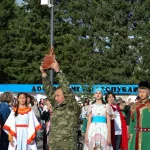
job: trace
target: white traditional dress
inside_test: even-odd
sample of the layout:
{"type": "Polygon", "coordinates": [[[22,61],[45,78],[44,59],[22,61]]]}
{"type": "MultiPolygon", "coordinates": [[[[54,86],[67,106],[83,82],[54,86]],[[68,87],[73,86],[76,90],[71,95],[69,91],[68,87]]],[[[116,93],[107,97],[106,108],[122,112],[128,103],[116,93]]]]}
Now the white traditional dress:
{"type": "Polygon", "coordinates": [[[36,136],[36,131],[38,131],[41,127],[41,126],[36,118],[34,113],[31,108],[27,107],[25,108],[19,108],[18,110],[18,114],[19,115],[15,116],[15,110],[17,109],[12,110],[12,111],[4,125],[3,129],[13,138],[14,144],[16,146],[12,147],[10,143],[9,146],[8,150],[37,150],[36,144],[34,140],[36,136]],[[32,145],[31,142],[34,141],[34,142],[32,145]]]}
{"type": "Polygon", "coordinates": [[[88,136],[89,143],[88,146],[88,150],[93,150],[94,146],[96,149],[97,150],[112,150],[112,147],[108,145],[108,140],[107,142],[108,136],[108,130],[106,121],[107,121],[106,117],[107,111],[106,105],[102,104],[94,104],[90,106],[89,107],[89,113],[92,113],[92,118],[90,126],[89,125],[88,136]]]}

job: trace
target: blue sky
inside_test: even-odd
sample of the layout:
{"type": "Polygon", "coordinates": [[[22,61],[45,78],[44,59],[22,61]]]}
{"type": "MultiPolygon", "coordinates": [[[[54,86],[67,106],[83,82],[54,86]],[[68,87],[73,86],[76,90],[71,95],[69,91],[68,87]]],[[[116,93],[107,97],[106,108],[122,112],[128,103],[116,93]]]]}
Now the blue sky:
{"type": "Polygon", "coordinates": [[[15,0],[18,2],[16,3],[21,3],[23,1],[21,0],[15,0]]]}

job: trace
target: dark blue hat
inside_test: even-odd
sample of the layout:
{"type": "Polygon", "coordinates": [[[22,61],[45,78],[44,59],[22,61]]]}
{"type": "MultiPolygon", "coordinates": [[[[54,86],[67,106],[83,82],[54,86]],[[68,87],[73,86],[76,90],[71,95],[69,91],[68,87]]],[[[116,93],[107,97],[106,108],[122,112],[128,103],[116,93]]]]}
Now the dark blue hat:
{"type": "Polygon", "coordinates": [[[147,81],[141,81],[139,84],[138,88],[146,88],[150,90],[150,83],[147,81]]]}

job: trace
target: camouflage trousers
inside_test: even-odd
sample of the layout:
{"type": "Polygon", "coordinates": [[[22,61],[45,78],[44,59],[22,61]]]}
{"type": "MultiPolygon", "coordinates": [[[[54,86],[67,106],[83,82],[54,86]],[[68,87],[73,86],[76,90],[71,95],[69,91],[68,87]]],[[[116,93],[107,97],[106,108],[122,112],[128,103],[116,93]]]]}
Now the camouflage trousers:
{"type": "Polygon", "coordinates": [[[77,143],[74,141],[67,139],[69,140],[65,139],[67,140],[63,140],[54,142],[49,142],[49,144],[50,150],[77,150],[77,143]]]}

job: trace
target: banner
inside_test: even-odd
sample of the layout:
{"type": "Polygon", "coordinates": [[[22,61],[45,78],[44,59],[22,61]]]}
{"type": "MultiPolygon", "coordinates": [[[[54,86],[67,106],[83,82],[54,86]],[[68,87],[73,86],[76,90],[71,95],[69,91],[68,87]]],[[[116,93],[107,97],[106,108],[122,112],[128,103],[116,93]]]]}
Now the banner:
{"type": "MultiPolygon", "coordinates": [[[[132,94],[133,95],[137,95],[137,93],[138,85],[131,85],[127,84],[123,85],[114,85],[104,84],[100,84],[94,85],[91,87],[87,85],[74,84],[70,84],[70,87],[73,92],[78,93],[83,93],[88,94],[93,93],[93,90],[98,87],[100,87],[104,90],[103,91],[105,95],[108,91],[112,91],[114,94],[123,95],[128,95],[132,94]]],[[[0,92],[10,91],[11,92],[35,92],[42,93],[44,92],[43,85],[41,84],[0,84],[0,92]]],[[[56,84],[55,83],[54,87],[58,87],[60,85],[56,84]]]]}

